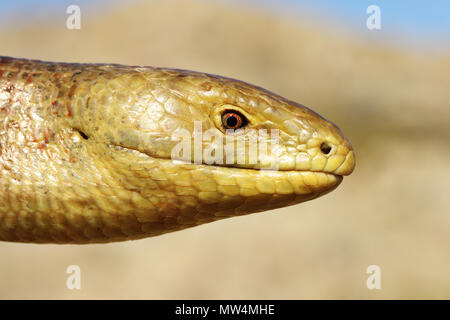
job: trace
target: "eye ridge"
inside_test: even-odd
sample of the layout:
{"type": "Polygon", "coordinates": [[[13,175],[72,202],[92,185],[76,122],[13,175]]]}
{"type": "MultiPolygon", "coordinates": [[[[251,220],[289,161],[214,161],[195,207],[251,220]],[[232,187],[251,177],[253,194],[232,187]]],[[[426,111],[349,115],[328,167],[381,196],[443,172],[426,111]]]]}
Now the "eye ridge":
{"type": "Polygon", "coordinates": [[[225,129],[238,129],[243,127],[247,125],[248,121],[246,117],[239,112],[234,110],[226,110],[222,115],[222,123],[225,129]]]}

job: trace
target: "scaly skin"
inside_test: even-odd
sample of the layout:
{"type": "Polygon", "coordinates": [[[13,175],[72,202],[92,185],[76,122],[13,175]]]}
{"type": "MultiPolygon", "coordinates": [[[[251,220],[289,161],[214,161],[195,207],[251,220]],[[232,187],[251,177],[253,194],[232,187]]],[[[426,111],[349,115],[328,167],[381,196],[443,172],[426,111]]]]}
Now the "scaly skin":
{"type": "MultiPolygon", "coordinates": [[[[260,88],[237,80],[196,72],[148,67],[131,67],[116,65],[64,64],[0,57],[0,240],[7,241],[45,243],[96,243],[137,239],[166,233],[229,217],[252,213],[295,204],[316,198],[336,188],[342,180],[342,176],[350,174],[354,167],[354,155],[351,145],[337,127],[309,109],[260,88]],[[195,121],[201,121],[203,133],[212,127],[219,136],[225,135],[220,113],[230,109],[239,111],[249,119],[249,125],[241,132],[227,136],[244,138],[246,148],[250,146],[251,129],[279,129],[279,142],[277,146],[269,144],[267,158],[254,164],[214,164],[171,161],[171,151],[181,141],[174,138],[174,133],[183,128],[192,134],[195,121]],[[278,170],[258,170],[274,159],[279,161],[278,170]],[[329,154],[322,152],[319,146],[326,141],[332,148],[329,154]]],[[[238,153],[248,158],[248,153],[238,148],[238,153]]],[[[212,146],[211,142],[203,141],[203,147],[212,146]]],[[[273,142],[269,136],[262,141],[273,142]]]]}

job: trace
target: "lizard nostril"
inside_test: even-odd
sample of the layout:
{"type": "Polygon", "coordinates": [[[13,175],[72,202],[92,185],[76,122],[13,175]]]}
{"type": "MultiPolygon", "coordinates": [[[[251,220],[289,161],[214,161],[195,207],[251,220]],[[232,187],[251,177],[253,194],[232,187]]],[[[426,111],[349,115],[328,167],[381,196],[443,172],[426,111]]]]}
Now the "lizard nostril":
{"type": "Polygon", "coordinates": [[[320,145],[320,149],[323,154],[327,155],[331,152],[332,148],[332,146],[326,142],[324,142],[320,145]]]}

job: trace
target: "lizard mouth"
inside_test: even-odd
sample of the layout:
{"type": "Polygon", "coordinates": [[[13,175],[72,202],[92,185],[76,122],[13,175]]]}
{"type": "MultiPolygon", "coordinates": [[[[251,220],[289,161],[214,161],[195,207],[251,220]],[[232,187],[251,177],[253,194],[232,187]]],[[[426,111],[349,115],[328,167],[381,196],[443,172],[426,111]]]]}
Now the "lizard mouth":
{"type": "Polygon", "coordinates": [[[330,173],[311,171],[278,171],[247,169],[213,166],[209,166],[209,168],[202,169],[203,165],[193,165],[198,170],[208,170],[211,174],[209,177],[209,182],[216,185],[213,192],[205,190],[199,193],[200,200],[207,205],[211,205],[217,210],[217,214],[229,215],[229,206],[235,205],[234,199],[238,199],[239,205],[233,208],[234,214],[244,214],[274,209],[293,205],[314,199],[322,196],[332,191],[338,187],[343,180],[343,176],[330,173]]]}
{"type": "Polygon", "coordinates": [[[271,170],[213,165],[187,163],[183,163],[176,160],[165,160],[179,166],[180,171],[188,171],[192,173],[202,173],[202,176],[212,178],[217,184],[217,189],[236,187],[240,189],[241,195],[247,191],[249,195],[258,193],[268,195],[272,194],[283,195],[294,194],[301,195],[324,194],[335,189],[343,181],[343,176],[328,172],[307,170],[271,170]]]}
{"type": "Polygon", "coordinates": [[[343,181],[343,176],[332,172],[305,170],[278,170],[254,168],[248,168],[237,166],[195,163],[179,160],[155,157],[138,150],[116,146],[112,147],[117,150],[138,156],[133,162],[142,164],[141,169],[148,166],[149,170],[157,163],[160,170],[168,172],[160,179],[169,181],[180,188],[191,188],[201,193],[207,194],[214,198],[221,194],[231,197],[237,196],[274,195],[298,195],[302,196],[315,195],[320,196],[333,190],[343,181]]]}

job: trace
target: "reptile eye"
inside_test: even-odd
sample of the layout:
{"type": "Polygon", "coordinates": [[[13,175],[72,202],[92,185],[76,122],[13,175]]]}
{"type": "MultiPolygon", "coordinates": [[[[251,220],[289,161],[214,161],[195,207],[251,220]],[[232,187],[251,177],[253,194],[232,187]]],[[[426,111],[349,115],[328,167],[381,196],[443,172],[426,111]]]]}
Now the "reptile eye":
{"type": "Polygon", "coordinates": [[[222,123],[225,129],[231,129],[235,130],[243,127],[247,125],[248,121],[242,114],[236,111],[226,111],[222,116],[222,123]]]}

